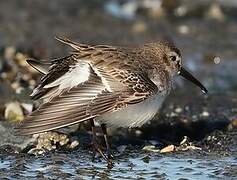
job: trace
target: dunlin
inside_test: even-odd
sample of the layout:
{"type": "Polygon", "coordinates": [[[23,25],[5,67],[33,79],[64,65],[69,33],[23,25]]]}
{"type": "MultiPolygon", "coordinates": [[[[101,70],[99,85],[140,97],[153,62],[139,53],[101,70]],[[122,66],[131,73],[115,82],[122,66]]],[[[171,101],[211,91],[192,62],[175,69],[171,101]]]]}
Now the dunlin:
{"type": "MultiPolygon", "coordinates": [[[[181,60],[181,52],[172,43],[162,42],[146,44],[141,46],[132,48],[126,47],[118,47],[103,45],[89,45],[76,43],[67,39],[57,38],[60,41],[72,47],[73,51],[70,55],[49,61],[28,60],[27,62],[37,70],[43,74],[40,84],[37,86],[31,95],[33,99],[43,99],[43,104],[23,121],[19,128],[20,133],[24,135],[34,134],[56,129],[85,121],[91,121],[93,135],[95,140],[95,134],[94,121],[98,122],[101,126],[103,131],[109,158],[109,145],[106,132],[106,127],[125,127],[130,128],[135,127],[139,127],[153,118],[158,111],[162,103],[171,90],[173,77],[177,75],[181,75],[195,84],[200,87],[203,92],[207,93],[206,89],[201,83],[182,67],[181,60]]],[[[102,154],[101,150],[97,148],[102,154]]]]}

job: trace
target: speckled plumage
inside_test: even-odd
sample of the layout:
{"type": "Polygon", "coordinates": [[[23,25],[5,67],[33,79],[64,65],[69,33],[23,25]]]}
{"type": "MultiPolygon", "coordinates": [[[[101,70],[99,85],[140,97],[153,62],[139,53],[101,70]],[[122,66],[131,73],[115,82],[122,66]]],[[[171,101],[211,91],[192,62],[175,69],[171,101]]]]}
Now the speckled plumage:
{"type": "Polygon", "coordinates": [[[39,71],[44,74],[39,85],[35,89],[32,94],[32,99],[43,99],[44,103],[35,111],[25,119],[19,128],[22,134],[31,134],[38,133],[63,127],[91,119],[92,118],[98,121],[99,123],[117,127],[134,127],[143,125],[155,115],[159,109],[164,99],[171,90],[173,76],[177,75],[181,69],[181,58],[180,51],[171,44],[163,42],[147,44],[139,47],[131,48],[100,45],[95,46],[76,43],[66,39],[57,38],[58,40],[72,47],[73,51],[69,56],[49,61],[43,61],[29,60],[28,62],[39,71]]]}

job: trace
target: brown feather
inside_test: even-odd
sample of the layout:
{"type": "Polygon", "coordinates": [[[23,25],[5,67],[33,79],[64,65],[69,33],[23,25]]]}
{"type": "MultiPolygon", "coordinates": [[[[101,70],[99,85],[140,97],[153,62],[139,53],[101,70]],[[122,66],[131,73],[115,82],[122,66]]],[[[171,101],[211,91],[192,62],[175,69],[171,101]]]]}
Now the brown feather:
{"type": "Polygon", "coordinates": [[[154,68],[149,64],[147,63],[141,63],[144,57],[143,52],[138,51],[136,52],[130,48],[118,48],[110,46],[98,45],[100,46],[92,46],[73,42],[67,39],[57,38],[60,41],[71,46],[75,51],[69,56],[51,61],[52,64],[49,69],[47,74],[42,77],[40,85],[37,87],[33,97],[38,98],[43,98],[47,99],[38,110],[35,111],[23,121],[19,128],[21,134],[31,134],[48,131],[81,122],[101,115],[108,112],[113,112],[126,107],[132,104],[137,104],[158,92],[157,86],[152,82],[148,76],[148,72],[154,68]],[[89,63],[91,70],[89,80],[71,88],[59,90],[57,86],[52,88],[45,88],[46,85],[54,82],[68,72],[70,67],[78,63],[80,61],[84,61],[89,63]],[[138,59],[134,61],[137,57],[137,53],[140,53],[138,59]],[[145,66],[145,70],[141,71],[142,67],[145,66]]]}

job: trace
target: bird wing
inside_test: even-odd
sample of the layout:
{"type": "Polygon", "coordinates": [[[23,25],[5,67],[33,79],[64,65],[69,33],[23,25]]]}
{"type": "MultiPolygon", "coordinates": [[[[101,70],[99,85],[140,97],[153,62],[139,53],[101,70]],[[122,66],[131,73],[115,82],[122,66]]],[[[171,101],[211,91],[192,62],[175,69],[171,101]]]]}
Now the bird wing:
{"type": "Polygon", "coordinates": [[[22,122],[18,128],[20,134],[24,135],[37,133],[51,130],[70,125],[87,120],[96,116],[98,114],[92,114],[88,111],[88,107],[90,103],[92,103],[94,99],[99,99],[105,103],[103,109],[100,110],[101,113],[111,110],[116,101],[114,99],[118,99],[119,93],[112,93],[107,90],[102,82],[101,78],[97,76],[89,64],[83,62],[79,62],[73,69],[63,75],[59,78],[43,86],[41,85],[43,89],[49,89],[53,88],[56,89],[54,94],[48,95],[43,95],[49,97],[37,110],[33,112],[22,122]]]}
{"type": "Polygon", "coordinates": [[[73,54],[69,56],[52,61],[52,64],[49,68],[47,73],[41,78],[41,82],[40,84],[33,93],[33,98],[43,98],[44,102],[37,110],[33,112],[22,122],[18,128],[20,134],[26,135],[30,134],[34,134],[60,128],[84,121],[95,117],[107,112],[112,112],[126,107],[132,104],[136,104],[157,92],[157,86],[147,77],[146,73],[140,72],[131,72],[128,67],[123,69],[118,66],[108,68],[107,66],[94,66],[89,62],[78,58],[78,54],[73,54]]]}
{"type": "Polygon", "coordinates": [[[47,97],[54,97],[51,95],[56,95],[57,87],[56,89],[54,85],[50,88],[45,88],[45,86],[59,79],[62,80],[62,76],[64,78],[67,73],[70,74],[72,70],[77,70],[80,68],[75,68],[78,66],[78,62],[74,57],[72,54],[67,56],[60,58],[47,61],[46,60],[42,61],[32,60],[27,60],[28,63],[34,68],[45,75],[41,78],[40,84],[36,87],[31,95],[30,95],[34,100],[39,99],[44,99],[47,97]]]}
{"type": "Polygon", "coordinates": [[[34,59],[28,59],[26,60],[29,65],[30,65],[39,72],[43,74],[47,74],[49,70],[49,68],[51,65],[52,64],[48,61],[44,60],[39,61],[34,59]]]}

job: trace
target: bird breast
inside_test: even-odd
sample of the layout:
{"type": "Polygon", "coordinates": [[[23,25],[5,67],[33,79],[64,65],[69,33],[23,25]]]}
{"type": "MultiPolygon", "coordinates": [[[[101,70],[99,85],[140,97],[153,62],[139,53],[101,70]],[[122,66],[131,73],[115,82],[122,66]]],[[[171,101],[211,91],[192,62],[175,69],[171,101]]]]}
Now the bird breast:
{"type": "Polygon", "coordinates": [[[145,123],[153,118],[157,113],[163,102],[165,98],[164,94],[158,93],[160,94],[156,94],[145,100],[144,101],[134,105],[130,105],[123,109],[119,110],[115,112],[106,113],[96,119],[99,123],[102,123],[107,124],[108,127],[112,126],[113,127],[139,127],[143,125],[145,123]]]}

